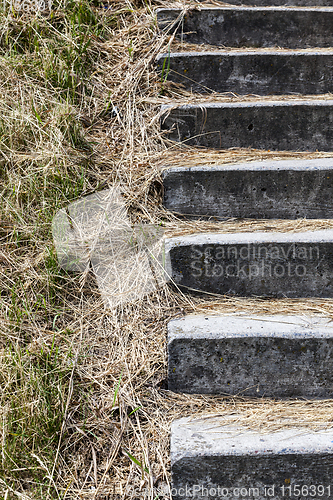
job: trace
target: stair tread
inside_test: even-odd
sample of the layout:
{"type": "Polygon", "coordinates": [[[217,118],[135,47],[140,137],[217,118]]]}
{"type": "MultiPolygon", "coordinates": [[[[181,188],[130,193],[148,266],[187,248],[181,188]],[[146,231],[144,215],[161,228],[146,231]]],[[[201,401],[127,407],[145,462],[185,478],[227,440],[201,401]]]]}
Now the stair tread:
{"type": "Polygon", "coordinates": [[[185,166],[187,165],[165,167],[162,174],[163,180],[164,180],[175,172],[189,172],[187,173],[206,171],[206,172],[242,170],[243,171],[255,171],[259,170],[272,171],[290,170],[301,171],[318,170],[318,169],[330,171],[333,167],[333,158],[315,158],[311,159],[301,159],[279,160],[272,160],[250,161],[239,163],[230,163],[206,165],[206,164],[201,165],[185,166]]]}
{"type": "Polygon", "coordinates": [[[180,99],[176,101],[170,101],[167,103],[160,106],[161,111],[165,111],[169,109],[184,108],[193,108],[204,107],[208,108],[231,107],[241,107],[256,106],[260,107],[265,106],[298,106],[302,105],[333,106],[333,96],[329,96],[323,99],[321,95],[312,96],[308,95],[302,96],[298,95],[294,96],[289,95],[273,96],[252,96],[254,95],[245,96],[240,99],[237,98],[232,100],[226,96],[216,96],[215,94],[213,98],[209,97],[205,99],[201,97],[195,99],[195,97],[188,101],[180,99]]]}
{"type": "Polygon", "coordinates": [[[166,251],[170,251],[171,249],[181,245],[188,246],[192,245],[217,244],[222,242],[227,245],[232,244],[279,243],[315,243],[326,242],[333,243],[333,229],[322,229],[318,230],[293,232],[262,232],[258,231],[252,232],[226,233],[204,232],[186,235],[172,237],[165,240],[165,245],[166,251]]]}
{"type": "Polygon", "coordinates": [[[228,416],[203,415],[196,418],[184,417],[173,422],[171,429],[171,459],[173,463],[184,457],[188,458],[203,455],[222,455],[226,456],[262,454],[266,455],[279,454],[283,455],[312,453],[316,454],[325,453],[333,454],[333,429],[316,431],[297,426],[273,432],[262,432],[244,427],[238,424],[228,425],[228,416]]]}
{"type": "Polygon", "coordinates": [[[178,51],[167,53],[161,53],[156,57],[156,61],[158,62],[167,58],[193,57],[205,57],[209,55],[215,56],[224,55],[232,57],[233,56],[238,56],[242,55],[246,56],[251,55],[275,55],[279,56],[290,55],[300,56],[323,55],[333,55],[333,47],[325,48],[317,47],[319,48],[293,49],[272,47],[266,48],[235,48],[229,47],[227,48],[217,48],[214,50],[208,50],[178,51]]]}
{"type": "Polygon", "coordinates": [[[171,457],[172,463],[185,457],[202,455],[204,453],[210,455],[251,455],[257,453],[268,455],[275,453],[284,455],[296,453],[303,454],[311,452],[316,454],[323,453],[333,454],[333,429],[316,431],[297,426],[273,432],[266,433],[244,427],[240,425],[228,425],[228,418],[211,415],[199,418],[184,417],[173,422],[171,428],[171,457]],[[196,434],[201,435],[199,440],[196,434]]]}
{"type": "MultiPolygon", "coordinates": [[[[316,11],[333,12],[333,6],[322,6],[318,5],[308,6],[284,5],[280,6],[257,6],[237,5],[227,4],[220,7],[214,5],[212,6],[200,6],[200,10],[197,12],[202,12],[227,11],[233,10],[238,11],[302,11],[310,11],[314,10],[316,11]]],[[[156,9],[157,14],[172,12],[181,14],[184,11],[178,7],[161,7],[156,9]]],[[[194,8],[191,12],[196,12],[194,8]]]]}

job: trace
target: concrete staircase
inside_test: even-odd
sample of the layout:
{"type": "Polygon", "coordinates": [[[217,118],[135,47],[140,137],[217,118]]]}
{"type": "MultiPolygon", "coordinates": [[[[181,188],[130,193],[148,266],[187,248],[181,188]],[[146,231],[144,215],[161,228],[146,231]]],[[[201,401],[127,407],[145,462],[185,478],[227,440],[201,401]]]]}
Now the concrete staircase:
{"type": "MultiPolygon", "coordinates": [[[[173,102],[162,107],[161,127],[171,140],[197,146],[213,148],[249,147],[267,150],[312,151],[333,151],[333,99],[328,95],[333,89],[333,7],[319,7],[329,4],[329,0],[310,7],[312,0],[305,0],[292,7],[280,6],[284,1],[257,0],[253,6],[202,7],[188,11],[182,19],[178,8],[159,9],[157,15],[161,29],[175,28],[183,42],[197,44],[194,51],[158,55],[156,63],[164,79],[168,67],[167,78],[193,93],[191,104],[173,102]],[[244,95],[243,99],[231,101],[210,92],[244,95]]],[[[333,393],[333,330],[328,318],[307,316],[300,311],[300,316],[190,316],[170,322],[168,328],[168,369],[169,389],[176,392],[278,397],[331,398],[333,393]]],[[[182,419],[173,423],[171,433],[172,499],[255,498],[322,497],[329,498],[333,493],[333,432],[313,432],[295,428],[269,434],[251,431],[228,423],[225,418],[182,419]]],[[[333,297],[333,229],[292,233],[277,233],[196,234],[168,239],[165,244],[167,273],[179,287],[190,293],[208,293],[277,298],[333,297]]],[[[268,161],[208,167],[173,167],[164,172],[164,206],[183,217],[224,219],[231,217],[267,219],[333,218],[333,158],[306,160],[268,161]]]]}

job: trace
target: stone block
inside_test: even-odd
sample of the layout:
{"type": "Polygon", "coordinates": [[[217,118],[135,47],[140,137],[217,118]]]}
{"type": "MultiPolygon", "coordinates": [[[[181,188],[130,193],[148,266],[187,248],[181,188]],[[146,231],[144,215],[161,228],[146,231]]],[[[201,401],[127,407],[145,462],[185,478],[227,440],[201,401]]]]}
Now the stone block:
{"type": "Polygon", "coordinates": [[[333,86],[333,51],[328,49],[306,51],[302,50],[285,51],[271,50],[262,51],[262,50],[202,52],[192,52],[164,54],[160,54],[156,60],[158,70],[161,72],[166,60],[169,68],[168,80],[182,84],[186,90],[196,92],[207,92],[211,91],[223,93],[230,92],[243,95],[250,94],[260,95],[279,94],[325,94],[331,91],[333,86]]]}
{"type": "Polygon", "coordinates": [[[280,7],[259,7],[231,6],[227,7],[203,7],[199,9],[189,9],[183,18],[181,9],[173,8],[165,8],[157,9],[157,17],[160,28],[165,29],[178,26],[178,35],[185,43],[206,44],[228,47],[275,47],[296,48],[329,47],[333,46],[333,38],[332,23],[333,11],[331,7],[312,8],[296,7],[292,8],[280,7]]]}
{"type": "Polygon", "coordinates": [[[322,498],[326,500],[332,497],[333,482],[332,478],[333,462],[333,430],[314,431],[295,427],[267,433],[228,424],[228,418],[207,416],[200,419],[184,418],[174,421],[171,428],[171,448],[172,494],[173,500],[190,499],[211,500],[221,498],[233,500],[237,498],[248,500],[282,500],[288,498],[315,499],[322,498]]]}
{"type": "Polygon", "coordinates": [[[333,298],[333,229],[292,233],[272,233],[266,232],[240,233],[206,233],[181,236],[165,239],[166,273],[173,282],[184,290],[200,293],[205,292],[224,295],[288,298],[316,297],[333,298]]]}
{"type": "Polygon", "coordinates": [[[315,316],[267,315],[263,316],[231,315],[208,316],[200,315],[191,315],[183,318],[170,321],[168,325],[168,388],[173,391],[195,394],[235,395],[261,397],[278,397],[331,398],[333,394],[333,326],[330,318],[315,316]]]}
{"type": "Polygon", "coordinates": [[[164,206],[169,210],[191,218],[218,218],[293,219],[301,218],[316,219],[327,219],[333,217],[333,158],[322,158],[324,159],[265,161],[215,166],[173,167],[163,171],[164,201],[164,206]]]}
{"type": "Polygon", "coordinates": [[[203,102],[198,104],[174,106],[164,104],[161,108],[161,129],[169,132],[166,136],[172,140],[190,145],[221,149],[239,147],[272,150],[333,151],[333,99],[323,100],[318,99],[308,100],[294,100],[272,101],[268,100],[236,102],[203,102]]]}

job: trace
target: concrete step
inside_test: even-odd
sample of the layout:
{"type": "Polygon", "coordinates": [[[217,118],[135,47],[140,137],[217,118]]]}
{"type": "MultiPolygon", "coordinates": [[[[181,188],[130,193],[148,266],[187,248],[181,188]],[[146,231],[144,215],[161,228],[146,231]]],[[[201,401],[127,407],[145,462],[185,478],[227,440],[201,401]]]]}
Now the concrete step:
{"type": "Polygon", "coordinates": [[[173,167],[163,171],[164,205],[168,210],[193,218],[213,217],[218,218],[258,218],[265,219],[274,218],[289,219],[306,218],[310,219],[333,218],[333,158],[322,158],[324,159],[265,161],[215,166],[173,167]]]}
{"type": "Polygon", "coordinates": [[[278,397],[331,398],[333,394],[333,326],[330,318],[318,317],[281,315],[271,316],[222,315],[216,316],[192,315],[181,319],[173,320],[168,324],[168,389],[177,392],[196,394],[238,395],[260,397],[278,397]]]}
{"type": "Polygon", "coordinates": [[[306,51],[302,50],[282,51],[269,49],[265,50],[234,51],[192,52],[161,54],[157,57],[157,67],[162,76],[163,67],[169,67],[168,80],[182,84],[187,91],[200,92],[214,91],[222,93],[231,92],[244,95],[249,94],[263,95],[276,94],[325,94],[333,90],[333,49],[327,49],[306,51]]]}
{"type": "Polygon", "coordinates": [[[276,150],[333,151],[333,99],[311,99],[307,100],[293,99],[287,100],[264,100],[233,102],[205,102],[183,105],[168,104],[161,107],[161,129],[169,132],[168,139],[192,145],[226,149],[234,147],[276,150]]]}
{"type": "MultiPolygon", "coordinates": [[[[290,48],[333,47],[333,7],[327,7],[315,8],[301,7],[288,8],[284,7],[205,7],[189,10],[182,19],[181,10],[176,8],[162,8],[157,10],[157,17],[159,25],[162,29],[167,29],[173,24],[178,27],[178,34],[184,42],[199,44],[203,43],[213,45],[231,47],[272,47],[277,46],[290,48]],[[181,18],[181,22],[176,20],[181,18]]],[[[261,2],[265,4],[270,2],[261,2]]]]}
{"type": "Polygon", "coordinates": [[[186,290],[224,295],[297,298],[306,297],[333,298],[333,229],[310,231],[294,233],[271,233],[267,232],[239,233],[202,233],[165,239],[166,273],[176,284],[186,290]]]}
{"type": "Polygon", "coordinates": [[[275,432],[261,432],[230,424],[230,419],[223,417],[205,416],[201,418],[184,418],[174,421],[171,428],[171,448],[172,496],[173,500],[188,499],[210,500],[220,498],[232,499],[236,498],[266,500],[270,498],[277,500],[288,498],[330,498],[332,494],[333,442],[333,430],[310,431],[300,427],[288,428],[275,432]]]}

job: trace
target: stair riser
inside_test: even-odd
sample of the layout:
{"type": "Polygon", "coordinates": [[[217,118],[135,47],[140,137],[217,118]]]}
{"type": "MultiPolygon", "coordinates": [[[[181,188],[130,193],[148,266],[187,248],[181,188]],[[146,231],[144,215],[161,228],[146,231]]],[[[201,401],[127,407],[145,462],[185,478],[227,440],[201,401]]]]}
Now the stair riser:
{"type": "Polygon", "coordinates": [[[284,398],[293,397],[316,398],[332,398],[333,392],[332,361],[325,365],[321,364],[320,359],[325,363],[332,360],[333,350],[333,340],[309,340],[261,339],[245,339],[197,340],[174,341],[169,347],[169,382],[168,389],[178,393],[201,394],[234,395],[257,397],[271,397],[284,398]],[[302,360],[303,352],[308,353],[302,360]]]}
{"type": "Polygon", "coordinates": [[[281,316],[257,318],[220,316],[216,317],[190,316],[183,319],[171,321],[168,326],[168,387],[171,391],[199,394],[239,395],[257,397],[280,397],[331,398],[333,393],[333,330],[326,319],[319,325],[313,324],[313,318],[305,318],[301,321],[298,317],[281,316]]]}
{"type": "Polygon", "coordinates": [[[164,197],[164,205],[168,210],[194,218],[210,217],[223,219],[233,217],[270,219],[268,218],[295,219],[300,218],[317,219],[321,218],[326,219],[333,218],[333,159],[315,160],[247,163],[238,165],[228,165],[215,167],[173,168],[165,171],[163,175],[164,197]]]}
{"type": "Polygon", "coordinates": [[[203,234],[172,238],[165,242],[166,252],[167,272],[177,285],[196,291],[240,296],[283,297],[293,298],[310,297],[333,298],[333,244],[332,231],[319,232],[329,234],[329,240],[325,241],[315,236],[304,239],[305,233],[295,233],[289,236],[282,233],[240,233],[232,235],[220,234],[203,234]]]}
{"type": "Polygon", "coordinates": [[[222,93],[231,92],[244,95],[249,94],[263,95],[274,94],[324,94],[333,91],[333,54],[307,54],[303,53],[287,54],[281,52],[252,54],[248,53],[194,53],[170,54],[170,62],[168,54],[161,54],[157,59],[158,68],[161,74],[164,62],[166,67],[170,63],[170,70],[168,74],[168,80],[182,84],[188,91],[199,92],[213,91],[222,93]]]}
{"type": "MultiPolygon", "coordinates": [[[[179,27],[178,32],[185,42],[194,43],[202,43],[230,47],[270,47],[279,46],[289,48],[328,47],[333,46],[333,10],[322,11],[315,9],[309,11],[292,9],[271,10],[265,7],[261,10],[248,8],[224,8],[193,10],[187,13],[179,27]]],[[[158,9],[157,14],[158,21],[161,28],[167,28],[170,22],[174,22],[180,14],[181,10],[171,9],[158,9]]]]}
{"type": "MultiPolygon", "coordinates": [[[[326,493],[331,491],[331,477],[333,465],[333,454],[321,454],[315,453],[307,455],[303,454],[297,455],[243,456],[218,457],[214,456],[199,456],[181,460],[172,466],[172,478],[173,500],[195,499],[214,500],[218,498],[226,498],[233,499],[238,497],[248,500],[266,500],[272,496],[275,500],[284,500],[289,494],[289,477],[293,476],[292,489],[306,486],[310,492],[310,485],[316,486],[323,485],[326,493]]],[[[324,496],[325,500],[331,496],[324,496]]]]}
{"type": "Polygon", "coordinates": [[[222,149],[234,147],[276,150],[333,151],[333,101],[300,101],[294,102],[276,101],[272,103],[229,103],[193,105],[183,106],[169,110],[169,106],[162,106],[161,129],[171,132],[167,135],[171,140],[183,142],[191,145],[222,149]]]}

